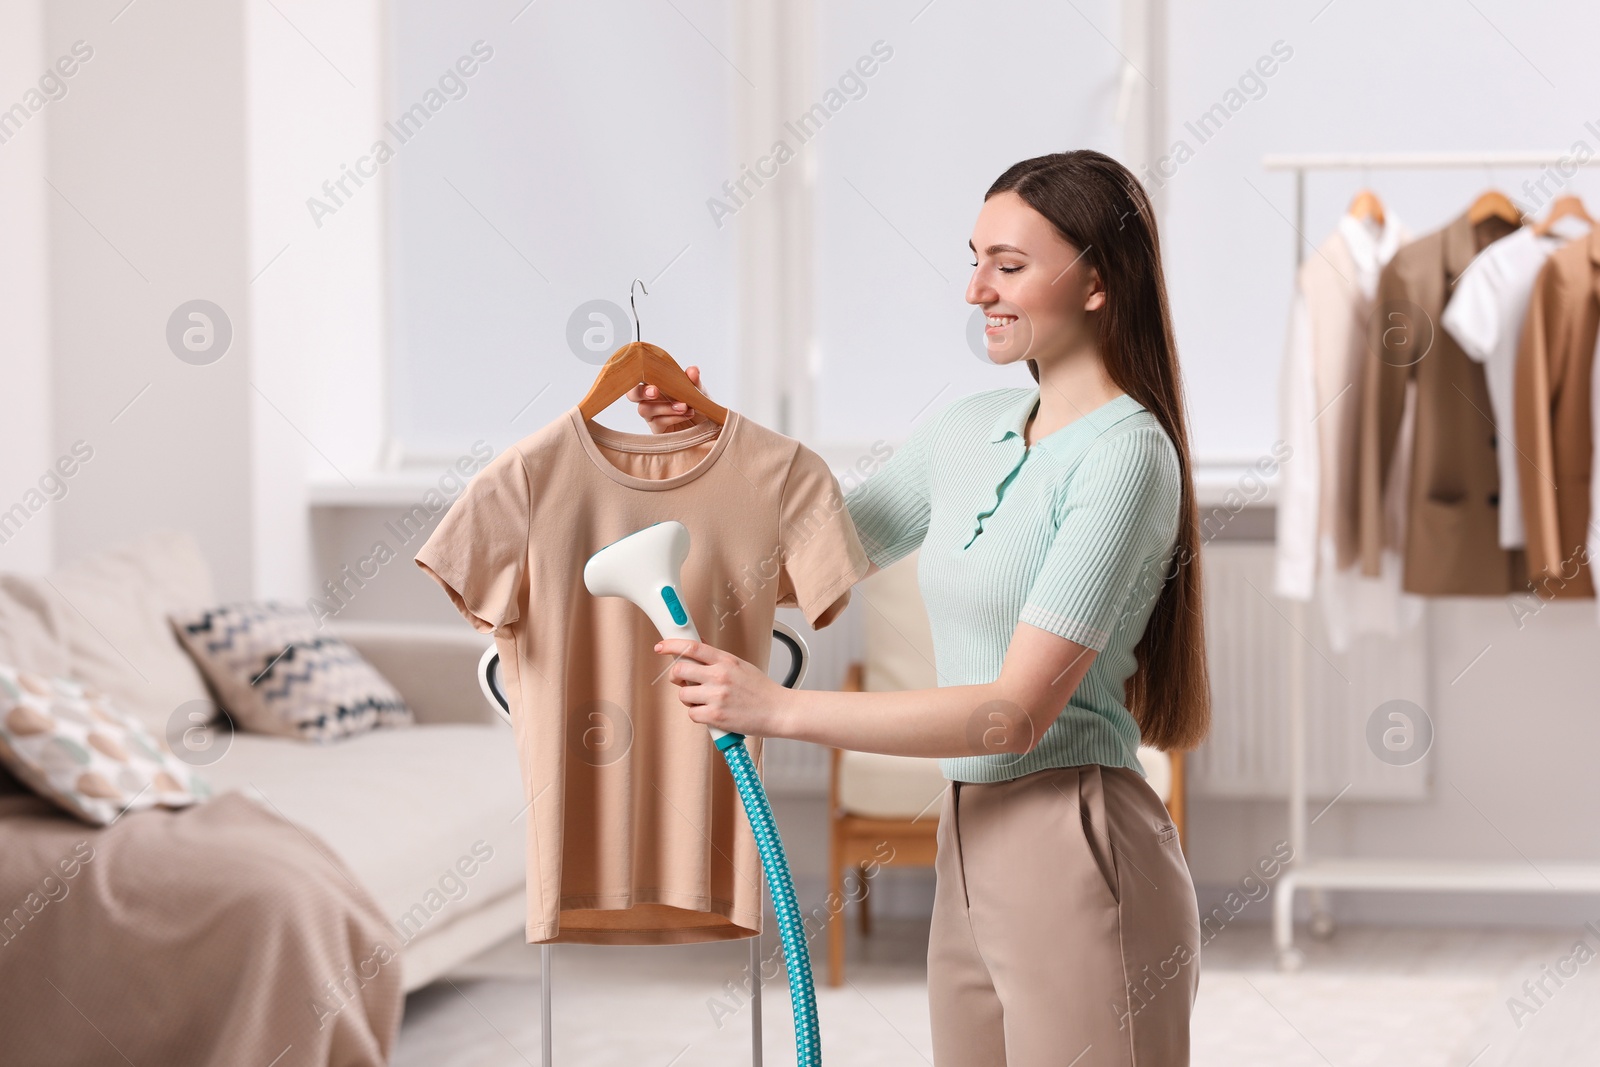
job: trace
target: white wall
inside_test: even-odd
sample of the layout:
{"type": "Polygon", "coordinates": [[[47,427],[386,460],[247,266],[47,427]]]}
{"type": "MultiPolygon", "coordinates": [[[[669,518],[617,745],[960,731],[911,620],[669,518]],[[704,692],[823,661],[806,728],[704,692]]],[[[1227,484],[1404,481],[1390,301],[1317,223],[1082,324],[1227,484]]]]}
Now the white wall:
{"type": "MultiPolygon", "coordinates": [[[[162,525],[194,531],[212,565],[221,597],[302,596],[313,581],[305,480],[367,470],[378,463],[383,437],[383,191],[379,181],[318,228],[305,202],[371,143],[381,124],[384,24],[380,2],[340,6],[252,1],[173,8],[140,4],[108,12],[53,6],[46,19],[48,57],[66,52],[80,38],[92,49],[61,101],[51,104],[47,174],[34,174],[6,204],[26,211],[40,188],[49,196],[31,216],[49,220],[55,438],[49,455],[80,436],[95,450],[66,499],[54,507],[57,552],[63,561],[162,525]],[[231,343],[219,359],[198,365],[178,358],[167,344],[168,319],[180,305],[197,298],[214,302],[232,329],[231,343]]],[[[5,457],[23,472],[42,466],[45,431],[28,434],[31,452],[5,457]]],[[[30,128],[5,149],[42,153],[41,131],[30,128]]]]}
{"type": "Polygon", "coordinates": [[[49,115],[72,95],[72,83],[64,78],[50,93],[67,95],[47,103],[44,91],[25,103],[27,91],[36,89],[56,57],[45,52],[43,9],[31,0],[2,0],[0,8],[0,110],[21,104],[25,112],[0,118],[0,239],[0,369],[5,385],[7,412],[0,450],[0,569],[36,573],[48,570],[53,561],[53,529],[61,499],[74,493],[84,471],[67,460],[75,475],[57,480],[49,476],[60,456],[52,429],[51,377],[49,371],[49,268],[47,196],[53,195],[45,181],[49,115]]]}
{"type": "Polygon", "coordinates": [[[62,562],[163,525],[194,530],[219,575],[219,593],[235,597],[248,594],[255,533],[251,523],[250,336],[243,8],[226,4],[134,4],[121,11],[51,3],[46,9],[46,55],[62,55],[80,38],[94,49],[67,98],[52,106],[48,159],[49,207],[55,441],[88,440],[95,455],[55,514],[57,553],[62,562]],[[180,361],[165,341],[168,319],[179,305],[199,297],[220,305],[233,324],[232,345],[222,358],[204,367],[180,361]]]}
{"type": "Polygon", "coordinates": [[[359,185],[346,176],[382,134],[386,77],[384,4],[377,0],[326,5],[297,0],[251,0],[245,5],[248,60],[248,271],[252,364],[250,397],[254,594],[297,600],[329,578],[316,563],[307,511],[307,478],[351,480],[380,465],[385,426],[386,332],[384,221],[389,173],[385,167],[359,185]],[[322,185],[344,179],[335,213],[313,211],[307,201],[331,202],[322,185]]]}

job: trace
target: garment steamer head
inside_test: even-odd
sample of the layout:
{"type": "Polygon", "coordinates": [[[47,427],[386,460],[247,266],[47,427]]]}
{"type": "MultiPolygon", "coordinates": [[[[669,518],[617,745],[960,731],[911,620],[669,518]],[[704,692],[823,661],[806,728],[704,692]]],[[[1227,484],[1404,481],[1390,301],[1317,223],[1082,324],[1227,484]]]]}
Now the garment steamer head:
{"type": "Polygon", "coordinates": [[[681,522],[670,520],[651,525],[618,540],[594,553],[583,568],[584,584],[593,596],[619,596],[634,603],[646,613],[664,638],[700,639],[680,593],[681,569],[688,555],[690,540],[689,531],[681,522]]]}
{"type": "MultiPolygon", "coordinates": [[[[679,593],[681,569],[689,550],[689,532],[681,522],[667,520],[642,529],[620,539],[594,553],[584,567],[584,583],[594,596],[617,596],[631,601],[645,612],[664,638],[699,641],[698,633],[679,593]]],[[[719,747],[743,737],[714,727],[707,727],[719,747]]]]}

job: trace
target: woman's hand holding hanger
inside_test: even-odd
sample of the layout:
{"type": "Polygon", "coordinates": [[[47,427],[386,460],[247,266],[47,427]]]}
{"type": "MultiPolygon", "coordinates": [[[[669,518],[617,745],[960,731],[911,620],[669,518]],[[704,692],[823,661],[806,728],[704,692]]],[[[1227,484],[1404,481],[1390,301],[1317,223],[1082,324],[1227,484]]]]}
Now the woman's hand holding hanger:
{"type": "MultiPolygon", "coordinates": [[[[702,421],[696,412],[684,403],[660,396],[657,386],[639,384],[625,394],[626,399],[637,403],[640,416],[649,424],[651,433],[664,433],[687,428],[702,421]]],[[[685,368],[685,374],[698,388],[701,384],[699,367],[692,365],[685,368]]]]}

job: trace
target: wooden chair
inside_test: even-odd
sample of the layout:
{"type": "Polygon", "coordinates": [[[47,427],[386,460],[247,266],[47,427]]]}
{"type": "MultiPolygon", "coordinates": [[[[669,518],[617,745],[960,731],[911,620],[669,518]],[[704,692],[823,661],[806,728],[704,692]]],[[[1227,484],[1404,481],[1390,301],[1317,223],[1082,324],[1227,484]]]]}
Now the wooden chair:
{"type": "MultiPolygon", "coordinates": [[[[873,867],[933,867],[936,855],[936,835],[945,781],[937,760],[830,749],[829,821],[830,829],[830,900],[846,901],[845,872],[854,870],[858,887],[866,886],[873,867]]],[[[937,687],[930,632],[916,580],[916,551],[858,585],[864,609],[865,660],[849,665],[844,691],[889,691],[937,687]]],[[[1186,848],[1183,755],[1142,747],[1138,755],[1151,785],[1166,804],[1186,848]]],[[[838,987],[844,982],[845,930],[842,910],[839,919],[829,923],[829,986],[838,987]]],[[[857,902],[861,936],[871,936],[870,889],[857,902]]]]}

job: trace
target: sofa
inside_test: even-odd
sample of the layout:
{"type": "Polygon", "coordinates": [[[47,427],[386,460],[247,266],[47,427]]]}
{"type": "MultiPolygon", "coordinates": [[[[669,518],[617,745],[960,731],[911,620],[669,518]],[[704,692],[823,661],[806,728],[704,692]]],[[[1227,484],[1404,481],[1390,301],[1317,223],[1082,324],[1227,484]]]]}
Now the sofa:
{"type": "Polygon", "coordinates": [[[323,744],[243,732],[212,731],[210,747],[190,752],[188,742],[212,705],[212,693],[166,621],[167,613],[216,605],[212,575],[194,537],[182,531],[157,531],[38,576],[0,572],[0,595],[9,607],[0,621],[0,657],[24,661],[29,670],[73,676],[108,693],[119,709],[133,713],[203,775],[217,795],[235,791],[309,832],[306,839],[333,851],[382,909],[402,945],[401,968],[407,993],[427,984],[488,947],[525,929],[526,817],[520,776],[511,734],[479,691],[475,673],[487,639],[466,627],[327,621],[327,629],[353,646],[400,692],[414,713],[415,725],[380,729],[323,744]]]}

